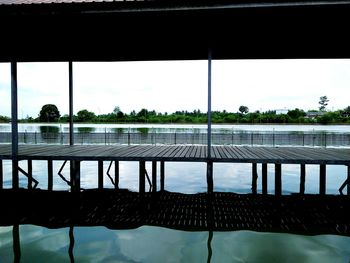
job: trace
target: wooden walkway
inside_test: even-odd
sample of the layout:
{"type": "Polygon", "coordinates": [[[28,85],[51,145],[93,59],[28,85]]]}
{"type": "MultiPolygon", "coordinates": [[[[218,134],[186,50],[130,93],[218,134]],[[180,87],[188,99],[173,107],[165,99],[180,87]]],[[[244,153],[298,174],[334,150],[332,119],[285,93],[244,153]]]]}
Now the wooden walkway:
{"type": "Polygon", "coordinates": [[[143,225],[157,226],[190,231],[225,231],[246,230],[270,232],[283,232],[307,235],[326,234],[332,234],[350,236],[350,196],[289,195],[280,197],[269,195],[241,195],[232,193],[190,194],[171,193],[164,191],[153,193],[148,193],[141,198],[139,193],[132,192],[125,190],[89,190],[78,193],[56,191],[30,190],[22,189],[18,190],[0,190],[0,199],[8,201],[0,203],[0,226],[7,226],[18,224],[33,224],[52,228],[74,226],[104,226],[114,229],[127,229],[139,227],[143,225]],[[41,200],[46,200],[45,204],[41,200]]]}
{"type": "MultiPolygon", "coordinates": [[[[28,159],[35,160],[75,160],[79,161],[90,160],[101,160],[106,161],[110,160],[125,161],[174,161],[203,162],[208,161],[207,154],[207,146],[197,146],[173,145],[169,146],[135,145],[130,146],[124,145],[77,145],[73,146],[65,145],[20,145],[19,148],[18,160],[24,160],[28,159]]],[[[350,149],[346,148],[320,148],[298,147],[261,147],[239,146],[211,146],[211,161],[216,162],[263,163],[302,164],[339,164],[350,165],[350,149]]],[[[0,159],[11,159],[11,145],[0,145],[0,159]]]]}

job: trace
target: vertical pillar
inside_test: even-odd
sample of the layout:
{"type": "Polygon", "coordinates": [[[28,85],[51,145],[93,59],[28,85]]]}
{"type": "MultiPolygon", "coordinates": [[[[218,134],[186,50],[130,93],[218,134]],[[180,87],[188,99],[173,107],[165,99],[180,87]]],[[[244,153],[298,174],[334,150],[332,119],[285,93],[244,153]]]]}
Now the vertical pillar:
{"type": "Polygon", "coordinates": [[[164,191],[165,189],[165,163],[164,161],[160,161],[160,185],[161,191],[164,191]]]}
{"type": "Polygon", "coordinates": [[[21,258],[20,238],[19,228],[19,224],[15,225],[14,224],[12,233],[13,237],[13,248],[14,258],[13,262],[15,263],[19,263],[21,258]]]}
{"type": "Polygon", "coordinates": [[[119,189],[119,161],[115,161],[114,164],[115,162],[115,189],[119,189]]]}
{"type": "Polygon", "coordinates": [[[347,195],[350,195],[350,165],[348,165],[347,168],[347,195]]]}
{"type": "Polygon", "coordinates": [[[75,241],[74,236],[74,227],[72,226],[70,226],[69,231],[69,245],[68,252],[70,260],[71,263],[74,263],[75,262],[74,257],[74,252],[73,254],[75,241]]]}
{"type": "Polygon", "coordinates": [[[70,172],[71,178],[70,183],[71,181],[71,187],[72,191],[77,192],[81,191],[80,190],[80,161],[72,160],[70,162],[70,172]]]}
{"type": "Polygon", "coordinates": [[[152,161],[152,192],[156,192],[157,190],[157,161],[152,161]]]}
{"type": "Polygon", "coordinates": [[[11,62],[11,117],[12,151],[12,185],[13,189],[18,189],[19,187],[18,158],[18,106],[17,83],[17,62],[11,62]]]}
{"type": "Polygon", "coordinates": [[[51,191],[53,190],[53,162],[52,160],[48,160],[48,190],[51,191]]]}
{"type": "Polygon", "coordinates": [[[275,165],[275,194],[276,196],[280,196],[282,193],[282,186],[281,171],[282,169],[281,164],[277,163],[275,165]]]}
{"type": "Polygon", "coordinates": [[[212,193],[213,191],[213,163],[212,161],[208,161],[207,164],[207,185],[208,193],[212,193]]]}
{"type": "Polygon", "coordinates": [[[257,163],[252,163],[252,192],[253,194],[257,194],[257,181],[258,177],[257,170],[257,163]]]}
{"type": "Polygon", "coordinates": [[[301,164],[300,167],[300,194],[304,194],[305,192],[305,177],[306,173],[305,164],[301,164]]]}
{"type": "Polygon", "coordinates": [[[104,185],[103,178],[103,162],[104,161],[100,160],[98,162],[98,189],[102,190],[103,188],[103,183],[104,185]]]}
{"type": "Polygon", "coordinates": [[[208,115],[208,125],[207,144],[208,149],[207,153],[207,157],[210,158],[211,158],[211,71],[212,57],[212,53],[210,48],[208,51],[208,115]]]}
{"type": "Polygon", "coordinates": [[[1,158],[0,161],[0,189],[3,189],[3,162],[1,158]]]}
{"type": "Polygon", "coordinates": [[[27,161],[28,175],[28,189],[32,189],[32,181],[33,183],[32,176],[33,176],[32,173],[32,160],[28,159],[27,161]]]}
{"type": "Polygon", "coordinates": [[[140,161],[139,164],[139,191],[140,195],[143,195],[145,192],[145,161],[140,161]]]}
{"type": "Polygon", "coordinates": [[[320,174],[319,191],[320,195],[325,195],[326,193],[326,166],[325,164],[321,164],[320,167],[320,174]]]}
{"type": "Polygon", "coordinates": [[[262,163],[262,193],[266,195],[267,193],[267,163],[262,163]]]}
{"type": "Polygon", "coordinates": [[[70,145],[74,145],[74,131],[73,118],[74,114],[73,103],[73,68],[72,61],[69,61],[69,139],[70,145]]]}

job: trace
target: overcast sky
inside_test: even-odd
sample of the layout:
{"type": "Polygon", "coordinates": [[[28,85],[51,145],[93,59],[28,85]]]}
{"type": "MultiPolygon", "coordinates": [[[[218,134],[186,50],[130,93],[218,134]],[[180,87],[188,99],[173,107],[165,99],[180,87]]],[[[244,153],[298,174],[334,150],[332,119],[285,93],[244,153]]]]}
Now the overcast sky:
{"type": "MultiPolygon", "coordinates": [[[[237,112],[240,105],[248,106],[250,111],[300,108],[306,110],[318,108],[319,97],[325,95],[330,99],[328,109],[341,109],[350,105],[350,60],[227,60],[212,62],[212,109],[237,112]]],[[[169,113],[179,110],[185,110],[192,111],[197,108],[206,113],[207,109],[207,61],[167,61],[163,62],[125,62],[73,63],[75,112],[84,109],[100,114],[112,112],[115,106],[119,106],[122,111],[128,113],[133,110],[138,111],[143,108],[169,113]]],[[[45,104],[56,104],[62,115],[68,113],[68,63],[18,63],[18,90],[19,102],[18,109],[19,119],[28,116],[37,117],[41,108],[45,104]]],[[[0,115],[10,116],[10,63],[0,63],[0,115]]]]}

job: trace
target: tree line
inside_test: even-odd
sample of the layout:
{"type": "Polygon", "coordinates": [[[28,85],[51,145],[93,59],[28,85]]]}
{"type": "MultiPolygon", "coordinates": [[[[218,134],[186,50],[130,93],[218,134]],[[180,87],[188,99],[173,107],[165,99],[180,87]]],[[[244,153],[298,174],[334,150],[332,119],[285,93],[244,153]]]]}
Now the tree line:
{"type": "MultiPolygon", "coordinates": [[[[288,110],[287,113],[280,114],[275,111],[271,111],[259,112],[261,111],[250,112],[247,106],[241,105],[237,112],[217,111],[212,111],[212,123],[221,124],[230,124],[234,123],[251,124],[269,123],[282,124],[343,124],[350,124],[350,106],[344,109],[333,111],[317,110],[306,112],[297,108],[292,110],[288,110]]],[[[173,113],[161,113],[154,110],[141,109],[139,112],[132,111],[128,114],[121,111],[119,107],[115,107],[111,113],[97,115],[93,112],[86,109],[80,110],[77,114],[73,116],[73,121],[77,123],[168,123],[187,124],[192,123],[201,124],[207,122],[207,113],[199,110],[195,110],[191,112],[187,111],[177,111],[173,113]]],[[[57,122],[64,123],[69,122],[69,115],[61,115],[56,105],[48,104],[43,106],[37,118],[28,117],[18,121],[23,122],[57,122]]],[[[0,122],[10,122],[10,118],[2,116],[0,116],[0,122]]],[[[323,107],[325,103],[320,105],[323,107]]]]}

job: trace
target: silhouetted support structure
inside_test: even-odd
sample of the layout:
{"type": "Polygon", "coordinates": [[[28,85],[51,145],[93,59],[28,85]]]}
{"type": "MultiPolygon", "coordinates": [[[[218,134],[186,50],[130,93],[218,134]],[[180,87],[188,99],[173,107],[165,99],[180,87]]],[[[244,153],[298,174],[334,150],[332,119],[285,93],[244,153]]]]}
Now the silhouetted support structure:
{"type": "Polygon", "coordinates": [[[98,163],[98,189],[103,189],[104,182],[103,182],[104,180],[103,179],[104,175],[103,170],[103,160],[99,160],[98,163]]]}
{"type": "Polygon", "coordinates": [[[140,161],[139,164],[139,192],[142,197],[145,193],[145,176],[146,170],[145,165],[145,161],[140,161]]]}
{"type": "Polygon", "coordinates": [[[326,193],[326,166],[325,164],[321,164],[320,167],[320,178],[319,187],[320,185],[319,191],[320,195],[325,195],[326,193]]]}
{"type": "Polygon", "coordinates": [[[74,263],[75,262],[74,257],[74,246],[75,242],[74,235],[74,228],[75,227],[71,226],[69,228],[69,247],[68,252],[70,260],[71,263],[74,263]]]}
{"type": "Polygon", "coordinates": [[[115,179],[114,183],[115,189],[119,189],[119,161],[114,161],[115,167],[115,179]]]}
{"type": "Polygon", "coordinates": [[[164,161],[160,161],[160,190],[163,191],[165,190],[165,163],[164,161]]]}
{"type": "Polygon", "coordinates": [[[275,167],[275,195],[280,196],[282,193],[282,171],[281,164],[277,164],[276,162],[275,167]]]}
{"type": "Polygon", "coordinates": [[[157,161],[152,161],[152,192],[156,192],[157,190],[157,161]]]}
{"type": "Polygon", "coordinates": [[[257,182],[258,178],[257,167],[257,163],[253,163],[252,166],[252,192],[253,194],[257,194],[257,182]]]}
{"type": "Polygon", "coordinates": [[[18,189],[19,187],[19,182],[18,159],[18,106],[17,83],[17,63],[13,61],[11,63],[11,122],[12,144],[12,185],[13,189],[18,189]]]}
{"type": "Polygon", "coordinates": [[[53,190],[53,162],[52,160],[48,160],[48,165],[47,163],[48,169],[48,190],[51,191],[53,190]]]}
{"type": "Polygon", "coordinates": [[[300,167],[300,194],[304,194],[305,192],[305,174],[306,176],[305,164],[301,164],[300,167]]]}
{"type": "MultiPolygon", "coordinates": [[[[71,190],[75,192],[81,191],[80,190],[80,161],[72,160],[70,162],[70,174],[71,190]]],[[[100,186],[100,180],[99,182],[99,188],[100,186]]]]}
{"type": "Polygon", "coordinates": [[[266,195],[268,192],[268,184],[267,179],[268,181],[268,177],[267,174],[268,176],[267,170],[268,168],[267,163],[262,163],[262,193],[266,195]]]}
{"type": "Polygon", "coordinates": [[[13,245],[14,259],[14,263],[19,263],[21,259],[21,255],[20,240],[19,225],[17,224],[13,226],[13,245]]]}
{"type": "Polygon", "coordinates": [[[1,158],[0,161],[0,190],[3,189],[3,162],[1,158]]]}

